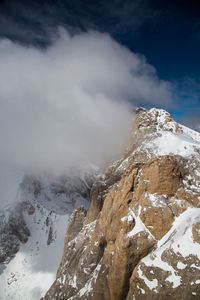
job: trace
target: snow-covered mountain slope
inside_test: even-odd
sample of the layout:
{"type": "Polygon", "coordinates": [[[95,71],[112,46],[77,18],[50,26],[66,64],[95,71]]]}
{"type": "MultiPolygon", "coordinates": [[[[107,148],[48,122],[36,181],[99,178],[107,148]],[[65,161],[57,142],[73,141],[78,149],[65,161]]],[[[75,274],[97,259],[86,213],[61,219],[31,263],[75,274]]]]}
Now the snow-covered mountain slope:
{"type": "Polygon", "coordinates": [[[150,158],[161,155],[180,155],[184,157],[191,158],[199,155],[200,133],[186,127],[175,122],[171,117],[169,113],[163,110],[154,108],[139,115],[138,116],[135,123],[135,130],[133,134],[132,142],[128,152],[125,156],[117,164],[121,163],[120,168],[125,167],[132,159],[134,156],[134,159],[145,161],[150,158]]]}
{"type": "Polygon", "coordinates": [[[152,109],[148,111],[141,111],[135,119],[133,135],[126,153],[121,159],[110,166],[104,176],[95,183],[95,188],[92,194],[90,207],[85,218],[83,210],[75,210],[70,218],[66,235],[62,259],[58,270],[56,279],[45,296],[44,300],[57,299],[92,299],[99,300],[106,299],[110,300],[133,299],[137,300],[144,299],[184,299],[199,299],[200,295],[200,156],[200,134],[175,122],[165,110],[152,109]]]}
{"type": "Polygon", "coordinates": [[[78,176],[68,177],[62,177],[57,179],[53,179],[46,176],[25,176],[20,185],[17,197],[16,203],[7,207],[0,212],[0,299],[5,300],[36,300],[40,299],[54,280],[59,262],[61,258],[66,227],[69,216],[74,209],[80,206],[89,207],[89,192],[95,176],[95,170],[90,170],[78,176]]]}

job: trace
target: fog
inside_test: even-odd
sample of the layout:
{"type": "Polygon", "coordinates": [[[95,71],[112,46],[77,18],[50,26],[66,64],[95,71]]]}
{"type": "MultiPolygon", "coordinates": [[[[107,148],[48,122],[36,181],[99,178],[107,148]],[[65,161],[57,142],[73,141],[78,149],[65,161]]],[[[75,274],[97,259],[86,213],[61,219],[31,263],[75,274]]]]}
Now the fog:
{"type": "Polygon", "coordinates": [[[147,63],[144,57],[133,53],[115,41],[106,33],[91,32],[72,35],[60,27],[57,34],[53,36],[51,45],[46,49],[27,47],[4,39],[0,41],[0,141],[1,145],[0,156],[0,176],[1,202],[8,203],[11,199],[12,195],[7,196],[3,188],[15,179],[17,175],[29,172],[47,172],[57,174],[67,173],[69,169],[74,168],[78,169],[89,162],[103,168],[122,153],[129,138],[133,117],[132,108],[142,103],[158,105],[171,102],[171,88],[169,83],[158,79],[155,69],[147,63]]]}

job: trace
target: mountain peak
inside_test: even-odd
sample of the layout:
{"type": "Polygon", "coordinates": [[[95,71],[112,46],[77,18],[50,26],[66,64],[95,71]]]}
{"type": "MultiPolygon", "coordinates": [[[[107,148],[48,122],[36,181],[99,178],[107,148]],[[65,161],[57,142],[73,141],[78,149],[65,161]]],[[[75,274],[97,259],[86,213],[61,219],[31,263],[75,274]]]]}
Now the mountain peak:
{"type": "Polygon", "coordinates": [[[57,278],[47,293],[44,299],[94,299],[127,300],[134,299],[138,300],[144,297],[148,299],[164,299],[171,295],[171,299],[191,299],[199,296],[200,244],[199,236],[200,212],[200,149],[199,134],[175,122],[167,111],[154,108],[148,111],[143,111],[136,115],[134,123],[134,131],[128,149],[122,158],[110,166],[102,178],[98,179],[91,191],[91,202],[90,207],[85,217],[82,216],[82,212],[77,211],[76,216],[80,213],[81,224],[73,240],[70,239],[71,233],[69,225],[66,237],[62,260],[57,273],[57,278]]]}
{"type": "Polygon", "coordinates": [[[0,226],[1,236],[0,257],[2,264],[0,287],[4,298],[16,296],[21,299],[28,298],[35,300],[42,296],[49,289],[43,299],[80,299],[109,300],[134,299],[138,300],[142,298],[159,300],[171,297],[170,299],[192,299],[200,294],[199,284],[200,256],[199,226],[200,222],[200,134],[175,122],[166,110],[153,108],[148,111],[140,108],[135,115],[132,133],[129,144],[123,156],[108,167],[104,174],[98,174],[93,165],[79,174],[57,178],[32,175],[26,175],[20,185],[18,194],[19,200],[13,208],[8,208],[0,214],[0,226]],[[64,241],[63,258],[60,253],[64,241]],[[56,273],[57,264],[60,260],[60,265],[56,273]],[[37,288],[37,296],[32,295],[37,288]],[[31,282],[26,278],[34,278],[31,282]],[[66,236],[65,229],[68,220],[66,236]],[[40,279],[45,277],[45,283],[40,279]],[[55,278],[54,283],[49,287],[55,278]]]}
{"type": "Polygon", "coordinates": [[[166,111],[162,109],[159,109],[153,108],[148,111],[143,112],[139,114],[136,118],[136,129],[141,130],[152,130],[152,132],[158,132],[162,130],[169,131],[176,133],[178,129],[178,125],[172,118],[170,114],[166,111]]]}

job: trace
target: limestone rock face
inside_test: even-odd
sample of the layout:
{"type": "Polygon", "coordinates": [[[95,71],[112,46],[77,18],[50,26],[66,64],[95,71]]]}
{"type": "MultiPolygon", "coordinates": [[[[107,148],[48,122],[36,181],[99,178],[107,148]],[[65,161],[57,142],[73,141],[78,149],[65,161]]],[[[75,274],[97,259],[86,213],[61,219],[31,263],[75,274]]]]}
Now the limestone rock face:
{"type": "Polygon", "coordinates": [[[92,299],[96,300],[149,299],[199,299],[200,295],[200,150],[200,135],[176,123],[166,111],[153,109],[149,111],[143,111],[137,116],[134,126],[135,130],[129,147],[123,158],[112,165],[101,180],[97,181],[91,191],[91,204],[87,213],[82,207],[73,212],[70,219],[66,235],[62,260],[58,269],[56,279],[43,299],[92,299]]]}

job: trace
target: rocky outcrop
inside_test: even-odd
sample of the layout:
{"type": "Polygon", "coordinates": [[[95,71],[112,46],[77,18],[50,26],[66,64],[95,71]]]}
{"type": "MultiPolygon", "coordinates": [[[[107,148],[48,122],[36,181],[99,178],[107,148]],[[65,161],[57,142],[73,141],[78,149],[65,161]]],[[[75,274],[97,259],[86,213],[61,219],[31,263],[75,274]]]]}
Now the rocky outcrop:
{"type": "Polygon", "coordinates": [[[93,299],[97,300],[148,299],[197,299],[200,295],[200,189],[200,159],[199,152],[200,146],[197,139],[182,126],[174,122],[170,115],[163,111],[154,109],[147,112],[142,111],[135,120],[133,137],[129,148],[122,159],[113,164],[92,190],[90,208],[87,212],[79,207],[71,216],[66,235],[62,260],[57,273],[56,279],[44,298],[45,300],[54,299],[93,299]],[[173,154],[168,143],[179,143],[173,154]],[[165,143],[166,147],[162,150],[162,137],[166,137],[165,143]]]}
{"type": "Polygon", "coordinates": [[[33,214],[35,210],[33,206],[29,203],[25,201],[16,204],[14,208],[10,211],[4,211],[0,212],[0,263],[8,263],[12,259],[19,249],[20,243],[26,243],[30,235],[30,231],[24,219],[23,213],[28,213],[29,215],[33,214]]]}

